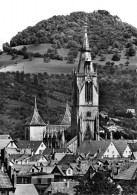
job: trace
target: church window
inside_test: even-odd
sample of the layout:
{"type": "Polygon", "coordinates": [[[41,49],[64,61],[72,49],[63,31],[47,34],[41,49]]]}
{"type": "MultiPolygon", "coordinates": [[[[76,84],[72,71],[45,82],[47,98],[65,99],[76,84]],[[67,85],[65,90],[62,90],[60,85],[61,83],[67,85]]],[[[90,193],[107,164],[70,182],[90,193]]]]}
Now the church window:
{"type": "Polygon", "coordinates": [[[86,82],[85,87],[85,101],[87,102],[91,102],[93,97],[93,93],[92,95],[93,92],[92,90],[93,86],[92,88],[92,82],[88,83],[90,82],[86,82]]]}
{"type": "Polygon", "coordinates": [[[87,113],[87,117],[91,117],[91,112],[88,111],[87,113]]]}

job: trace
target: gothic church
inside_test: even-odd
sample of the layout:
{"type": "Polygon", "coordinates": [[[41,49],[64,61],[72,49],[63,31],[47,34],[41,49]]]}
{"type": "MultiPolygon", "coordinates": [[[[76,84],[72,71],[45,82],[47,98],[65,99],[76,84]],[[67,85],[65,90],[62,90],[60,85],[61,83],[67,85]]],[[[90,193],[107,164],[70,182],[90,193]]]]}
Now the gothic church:
{"type": "Polygon", "coordinates": [[[39,114],[37,109],[36,100],[35,101],[34,113],[31,122],[26,127],[25,131],[26,139],[33,140],[44,140],[47,147],[63,147],[67,146],[67,147],[75,145],[76,148],[81,145],[82,141],[87,139],[94,140],[99,140],[99,93],[97,77],[97,70],[93,65],[91,55],[91,51],[89,47],[89,43],[87,33],[87,22],[85,25],[84,39],[82,47],[80,50],[80,55],[77,70],[73,72],[73,88],[72,103],[71,114],[68,103],[66,105],[66,110],[63,118],[59,124],[53,125],[44,123],[39,114]],[[69,128],[77,132],[77,136],[71,140],[67,145],[65,142],[64,132],[69,128]]]}

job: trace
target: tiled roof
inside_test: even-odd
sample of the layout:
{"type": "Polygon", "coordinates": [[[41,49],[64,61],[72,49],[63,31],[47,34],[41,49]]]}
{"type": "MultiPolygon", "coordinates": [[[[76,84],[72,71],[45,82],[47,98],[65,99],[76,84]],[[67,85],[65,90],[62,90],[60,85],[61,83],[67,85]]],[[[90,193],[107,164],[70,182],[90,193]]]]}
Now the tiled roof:
{"type": "Polygon", "coordinates": [[[12,168],[14,169],[12,170],[16,170],[18,173],[19,174],[25,174],[29,173],[29,172],[34,165],[32,165],[24,164],[26,165],[22,164],[14,164],[12,168]]]}
{"type": "Polygon", "coordinates": [[[35,125],[38,126],[36,125],[42,126],[46,126],[46,125],[40,116],[37,108],[36,97],[35,100],[35,104],[34,111],[32,119],[30,123],[30,125],[35,125]]]}
{"type": "Polygon", "coordinates": [[[0,189],[4,188],[9,189],[9,188],[13,188],[13,186],[8,175],[6,171],[1,171],[0,169],[0,189]]]}
{"type": "Polygon", "coordinates": [[[82,154],[87,154],[94,155],[98,152],[99,154],[103,154],[105,152],[111,141],[109,140],[110,141],[100,140],[102,141],[93,140],[89,141],[91,140],[87,140],[83,141],[81,145],[77,150],[78,153],[80,154],[84,153],[82,154]]]}
{"type": "Polygon", "coordinates": [[[135,179],[135,175],[137,168],[137,163],[136,163],[132,165],[127,169],[120,173],[116,176],[115,175],[114,179],[123,180],[131,180],[135,179]]]}
{"type": "MultiPolygon", "coordinates": [[[[67,182],[51,182],[52,193],[56,193],[59,192],[64,193],[70,195],[76,194],[75,193],[75,188],[74,187],[79,184],[79,182],[69,181],[69,187],[67,186],[67,182]]],[[[48,191],[48,187],[47,190],[45,191],[48,191]]]]}
{"type": "Polygon", "coordinates": [[[20,140],[17,142],[17,146],[22,149],[26,149],[29,148],[33,149],[34,153],[36,151],[42,142],[43,141],[32,141],[24,140],[20,140]]]}
{"type": "Polygon", "coordinates": [[[45,155],[37,154],[35,156],[35,154],[29,158],[28,161],[31,162],[35,161],[36,162],[42,158],[43,156],[45,158],[46,161],[46,158],[44,156],[45,155]]]}
{"type": "Polygon", "coordinates": [[[9,161],[13,161],[18,159],[22,156],[24,155],[22,154],[12,154],[8,156],[9,161]]]}
{"type": "Polygon", "coordinates": [[[66,143],[66,147],[67,147],[72,143],[75,141],[77,141],[77,136],[75,136],[75,137],[70,140],[70,141],[66,143]]]}
{"type": "Polygon", "coordinates": [[[34,185],[35,184],[17,184],[16,186],[15,195],[28,195],[33,194],[34,195],[38,195],[38,193],[34,185]]]}
{"type": "Polygon", "coordinates": [[[71,151],[67,148],[55,148],[54,150],[51,148],[46,148],[43,153],[43,155],[47,155],[45,156],[53,154],[53,152],[58,153],[67,153],[71,151]]]}
{"type": "MultiPolygon", "coordinates": [[[[14,141],[11,139],[0,139],[0,150],[3,149],[11,142],[9,141],[14,141]]],[[[0,151],[0,152],[1,152],[2,151],[0,151]]]]}
{"type": "Polygon", "coordinates": [[[133,143],[129,143],[129,146],[132,152],[137,152],[137,142],[133,143]]]}
{"type": "Polygon", "coordinates": [[[128,144],[127,145],[127,140],[114,140],[112,141],[119,153],[121,156],[123,154],[128,144]]]}
{"type": "Polygon", "coordinates": [[[79,156],[79,155],[70,154],[66,154],[58,163],[58,165],[66,164],[70,164],[71,163],[76,162],[76,161],[79,156]]]}

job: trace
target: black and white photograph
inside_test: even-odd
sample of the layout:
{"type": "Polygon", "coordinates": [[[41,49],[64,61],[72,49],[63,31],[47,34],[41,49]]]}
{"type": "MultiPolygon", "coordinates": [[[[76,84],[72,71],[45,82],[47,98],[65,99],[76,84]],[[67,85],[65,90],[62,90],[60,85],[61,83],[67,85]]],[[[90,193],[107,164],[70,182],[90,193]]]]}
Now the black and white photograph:
{"type": "Polygon", "coordinates": [[[137,0],[22,0],[0,0],[0,195],[137,195],[137,190],[137,0]]]}

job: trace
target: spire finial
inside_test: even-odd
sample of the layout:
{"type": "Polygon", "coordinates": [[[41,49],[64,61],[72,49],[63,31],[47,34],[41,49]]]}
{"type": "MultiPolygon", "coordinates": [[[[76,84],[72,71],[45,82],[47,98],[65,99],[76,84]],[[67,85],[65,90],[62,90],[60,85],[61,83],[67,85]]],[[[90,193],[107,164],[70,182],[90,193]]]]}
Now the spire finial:
{"type": "Polygon", "coordinates": [[[34,109],[37,110],[37,105],[36,94],[35,96],[35,104],[34,109]]]}
{"type": "Polygon", "coordinates": [[[88,24],[87,26],[87,24],[88,18],[86,13],[85,23],[84,28],[84,35],[85,33],[84,37],[84,41],[83,46],[85,49],[89,49],[89,45],[87,33],[88,24]]]}

